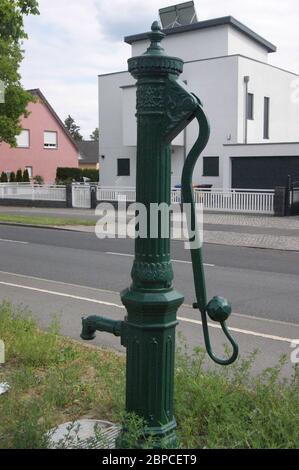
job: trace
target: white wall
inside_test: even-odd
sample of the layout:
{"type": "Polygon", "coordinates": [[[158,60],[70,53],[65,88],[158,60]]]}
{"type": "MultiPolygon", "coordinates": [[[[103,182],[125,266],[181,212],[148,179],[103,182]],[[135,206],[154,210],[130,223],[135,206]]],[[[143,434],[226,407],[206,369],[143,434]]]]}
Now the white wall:
{"type": "MultiPolygon", "coordinates": [[[[208,144],[196,166],[194,174],[194,184],[213,184],[214,187],[221,187],[223,176],[223,167],[222,162],[223,144],[231,142],[237,142],[237,125],[238,121],[236,112],[238,105],[238,100],[237,85],[238,81],[237,72],[238,61],[237,57],[227,57],[216,59],[185,64],[184,68],[183,79],[187,80],[188,88],[198,96],[201,100],[210,123],[211,129],[211,136],[208,144]],[[219,156],[219,177],[203,177],[203,156],[219,156]]],[[[192,122],[187,129],[187,151],[190,151],[198,135],[198,126],[196,122],[192,122]]]]}
{"type": "Polygon", "coordinates": [[[232,157],[244,157],[244,158],[253,156],[270,157],[281,156],[279,157],[288,156],[299,156],[299,141],[294,143],[266,144],[251,144],[247,145],[239,144],[228,145],[224,146],[224,152],[227,156],[232,157]]]}
{"type": "Polygon", "coordinates": [[[237,54],[242,55],[262,61],[266,63],[268,62],[268,57],[269,55],[267,49],[255,41],[251,39],[241,32],[230,26],[228,32],[228,55],[232,55],[237,54]]]}
{"type": "MultiPolygon", "coordinates": [[[[182,58],[186,62],[190,61],[238,54],[259,60],[267,63],[269,54],[266,48],[250,38],[230,25],[222,25],[205,29],[192,31],[173,35],[169,35],[165,37],[162,44],[167,54],[182,58]]],[[[144,53],[149,46],[149,40],[141,40],[132,44],[132,56],[138,56],[144,53]]]]}
{"type": "Polygon", "coordinates": [[[122,89],[122,112],[123,146],[137,146],[137,129],[136,106],[136,86],[131,87],[125,88],[122,89]]]}
{"type": "Polygon", "coordinates": [[[239,77],[238,92],[239,97],[238,114],[238,143],[244,142],[245,105],[245,91],[244,76],[250,76],[250,81],[248,87],[249,93],[254,93],[254,120],[248,120],[248,143],[277,142],[290,142],[299,141],[299,103],[294,102],[292,95],[295,89],[291,86],[298,77],[296,75],[256,61],[241,57],[238,60],[239,77]],[[264,118],[264,97],[270,97],[270,139],[263,140],[264,118]]]}
{"type": "Polygon", "coordinates": [[[99,77],[99,121],[101,130],[100,149],[100,163],[101,168],[100,175],[100,184],[107,186],[118,186],[135,187],[135,166],[136,147],[123,146],[123,91],[122,86],[133,85],[135,81],[127,72],[125,73],[118,73],[99,77]],[[131,158],[131,175],[127,176],[117,177],[117,158],[131,158]],[[104,159],[101,158],[104,154],[104,159]]]}
{"type": "MultiPolygon", "coordinates": [[[[205,29],[192,31],[173,35],[169,35],[164,38],[162,44],[167,54],[181,58],[186,62],[188,61],[221,56],[228,54],[228,25],[222,25],[205,29]]],[[[149,46],[149,40],[144,40],[133,43],[132,45],[132,56],[137,56],[143,54],[149,46]]]]}
{"type": "MultiPolygon", "coordinates": [[[[135,83],[128,73],[122,73],[109,76],[99,77],[100,107],[100,119],[102,135],[102,140],[100,146],[100,155],[106,155],[105,160],[101,160],[101,183],[106,186],[135,186],[135,173],[136,139],[136,87],[120,88],[135,83]],[[131,177],[116,178],[116,159],[129,156],[131,160],[131,177]]],[[[211,123],[211,138],[203,156],[220,156],[220,174],[218,178],[202,177],[202,157],[196,167],[194,177],[194,184],[212,184],[218,187],[222,185],[222,167],[221,154],[223,144],[229,142],[237,142],[237,65],[238,61],[237,57],[226,57],[217,59],[194,62],[185,64],[182,79],[187,80],[188,88],[202,100],[204,108],[211,123]]],[[[173,142],[173,151],[172,184],[179,184],[184,160],[184,133],[182,132],[173,142]]],[[[187,142],[186,151],[190,151],[198,135],[198,126],[196,122],[191,122],[186,131],[186,138],[187,142]]]]}
{"type": "MultiPolygon", "coordinates": [[[[205,55],[209,48],[209,54],[223,55],[224,49],[234,54],[238,50],[247,55],[263,55],[261,49],[253,40],[248,42],[246,36],[237,34],[231,27],[225,26],[166,37],[164,41],[165,50],[170,55],[180,56],[186,61],[181,79],[187,81],[188,88],[200,98],[211,124],[211,135],[209,143],[202,156],[218,156],[220,161],[220,177],[203,177],[203,161],[201,157],[194,172],[194,184],[211,184],[215,187],[230,186],[230,152],[233,147],[225,147],[226,144],[235,144],[244,142],[245,104],[245,96],[244,75],[250,76],[249,91],[255,95],[254,112],[254,121],[248,121],[248,143],[299,142],[299,103],[292,101],[294,79],[298,80],[297,76],[260,62],[236,55],[187,62],[201,55],[205,55]],[[263,141],[263,108],[265,96],[270,97],[270,141],[263,141]]],[[[101,159],[101,183],[106,186],[135,186],[136,144],[136,87],[126,87],[136,84],[129,72],[99,76],[100,129],[101,127],[100,155],[105,155],[105,160],[101,159]],[[127,177],[117,177],[117,158],[131,158],[131,175],[127,177]]],[[[172,165],[172,185],[179,184],[184,160],[184,137],[183,133],[173,142],[172,165]]],[[[190,151],[198,135],[198,125],[193,121],[186,129],[186,152],[190,151]]],[[[133,45],[133,55],[143,54],[146,49],[146,41],[139,41],[133,45]]],[[[239,146],[236,151],[240,157],[247,153],[246,147],[239,146]]],[[[257,149],[251,148],[249,154],[257,149]]],[[[263,156],[266,149],[264,145],[263,156]]]]}

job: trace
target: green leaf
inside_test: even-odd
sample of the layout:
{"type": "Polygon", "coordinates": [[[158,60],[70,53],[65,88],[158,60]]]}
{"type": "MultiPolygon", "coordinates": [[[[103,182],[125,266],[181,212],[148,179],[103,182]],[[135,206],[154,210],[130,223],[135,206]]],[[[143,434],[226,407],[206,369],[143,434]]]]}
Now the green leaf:
{"type": "Polygon", "coordinates": [[[31,15],[38,15],[39,13],[37,0],[0,0],[0,81],[3,82],[5,90],[5,102],[0,104],[0,142],[4,141],[12,146],[16,146],[16,137],[22,131],[20,119],[23,115],[28,117],[27,107],[30,102],[34,101],[33,96],[24,90],[20,82],[21,78],[19,71],[20,65],[23,59],[22,41],[28,37],[24,29],[24,16],[31,15]]]}

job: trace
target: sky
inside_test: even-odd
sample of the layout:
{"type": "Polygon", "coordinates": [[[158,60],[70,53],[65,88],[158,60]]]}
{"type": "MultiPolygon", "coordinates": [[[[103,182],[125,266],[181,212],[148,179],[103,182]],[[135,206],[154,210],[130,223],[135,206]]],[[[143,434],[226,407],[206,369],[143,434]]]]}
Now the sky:
{"type": "MultiPolygon", "coordinates": [[[[25,57],[21,67],[22,83],[26,89],[40,88],[62,120],[70,114],[81,128],[82,134],[86,140],[98,125],[97,75],[101,74],[127,70],[127,61],[131,53],[131,47],[123,42],[123,36],[148,31],[152,22],[159,18],[158,9],[181,2],[172,0],[39,0],[40,16],[26,18],[24,26],[30,38],[24,43],[25,57]]],[[[278,52],[270,55],[269,63],[299,74],[299,30],[298,26],[299,10],[299,0],[194,0],[199,21],[218,17],[231,15],[278,47],[278,52]]]]}

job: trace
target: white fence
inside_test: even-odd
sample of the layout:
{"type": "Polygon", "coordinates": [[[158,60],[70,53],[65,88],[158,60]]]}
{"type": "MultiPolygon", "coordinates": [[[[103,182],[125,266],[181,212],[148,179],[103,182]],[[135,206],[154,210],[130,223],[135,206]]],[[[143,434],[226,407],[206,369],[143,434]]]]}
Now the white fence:
{"type": "Polygon", "coordinates": [[[87,184],[73,184],[72,187],[72,206],[75,208],[91,208],[91,193],[90,186],[87,184]]]}
{"type": "MultiPolygon", "coordinates": [[[[274,191],[269,190],[225,189],[204,189],[194,188],[194,198],[196,203],[202,203],[205,210],[212,211],[241,213],[274,214],[274,191]]],[[[66,201],[66,187],[61,185],[39,185],[28,183],[0,183],[0,199],[15,199],[39,201],[66,201]]],[[[129,202],[135,202],[136,198],[136,192],[134,188],[98,187],[97,188],[97,201],[115,201],[122,200],[129,202]]],[[[91,208],[91,189],[89,184],[72,184],[72,205],[76,208],[91,208]]],[[[171,194],[171,202],[174,204],[182,202],[181,189],[172,189],[171,194]]]]}
{"type": "Polygon", "coordinates": [[[97,190],[97,200],[100,201],[112,201],[125,200],[128,202],[135,202],[136,200],[136,192],[134,188],[130,188],[122,187],[124,188],[106,187],[98,187],[97,190]]]}
{"type": "MultiPolygon", "coordinates": [[[[205,210],[212,211],[226,212],[243,213],[274,214],[274,191],[268,190],[228,189],[204,189],[194,188],[194,196],[195,202],[202,203],[205,210]]],[[[97,190],[97,197],[98,201],[116,201],[125,199],[129,202],[134,202],[136,199],[136,192],[134,188],[126,188],[104,187],[97,190]]],[[[174,188],[171,192],[171,202],[174,204],[182,202],[181,189],[174,188]]]]}
{"type": "MultiPolygon", "coordinates": [[[[105,188],[97,187],[97,201],[108,201],[115,202],[119,201],[124,200],[128,202],[136,202],[136,191],[134,188],[118,187],[117,189],[114,187],[103,187],[105,188]]],[[[181,203],[181,189],[173,189],[171,193],[171,203],[181,203]]]]}
{"type": "Polygon", "coordinates": [[[66,187],[61,185],[40,185],[28,183],[0,183],[0,199],[6,199],[46,201],[66,201],[66,187]]]}
{"type": "Polygon", "coordinates": [[[199,190],[197,189],[194,191],[195,201],[203,204],[204,209],[213,211],[241,213],[274,214],[274,191],[256,190],[235,190],[231,189],[227,190],[199,190]]]}

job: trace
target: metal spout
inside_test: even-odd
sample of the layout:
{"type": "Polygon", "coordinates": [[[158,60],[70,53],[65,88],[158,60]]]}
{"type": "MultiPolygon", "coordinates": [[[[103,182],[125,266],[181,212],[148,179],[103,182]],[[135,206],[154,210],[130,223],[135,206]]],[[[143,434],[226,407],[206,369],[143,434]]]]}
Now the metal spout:
{"type": "Polygon", "coordinates": [[[91,316],[87,317],[82,317],[82,331],[80,336],[83,340],[90,341],[96,338],[96,331],[101,331],[111,333],[118,337],[121,336],[123,327],[123,321],[116,321],[102,317],[96,316],[91,316]]]}

